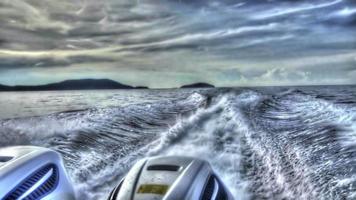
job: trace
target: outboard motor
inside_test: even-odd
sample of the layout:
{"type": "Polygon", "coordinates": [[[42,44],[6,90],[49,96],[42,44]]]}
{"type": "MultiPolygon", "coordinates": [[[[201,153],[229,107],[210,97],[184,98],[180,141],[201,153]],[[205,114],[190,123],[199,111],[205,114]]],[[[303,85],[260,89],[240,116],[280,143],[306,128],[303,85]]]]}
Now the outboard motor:
{"type": "Polygon", "coordinates": [[[61,157],[57,152],[45,148],[28,146],[18,146],[14,147],[9,147],[0,149],[0,200],[36,200],[40,199],[45,200],[74,200],[75,198],[74,191],[64,168],[61,157]]]}
{"type": "Polygon", "coordinates": [[[233,197],[226,187],[212,169],[209,163],[203,160],[187,157],[169,156],[171,157],[156,157],[144,159],[135,164],[125,177],[114,189],[109,196],[108,200],[233,200],[233,197]]]}

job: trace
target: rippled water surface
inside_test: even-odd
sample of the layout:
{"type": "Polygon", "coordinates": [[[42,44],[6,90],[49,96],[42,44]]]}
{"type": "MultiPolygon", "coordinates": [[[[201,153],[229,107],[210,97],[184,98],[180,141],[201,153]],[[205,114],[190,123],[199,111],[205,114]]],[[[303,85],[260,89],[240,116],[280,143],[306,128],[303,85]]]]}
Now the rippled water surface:
{"type": "Polygon", "coordinates": [[[61,153],[64,158],[66,166],[75,185],[78,199],[105,199],[112,188],[137,160],[146,156],[165,155],[187,155],[200,157],[208,160],[230,189],[237,199],[356,199],[356,86],[335,86],[328,87],[227,89],[185,90],[80,91],[50,92],[0,93],[1,120],[0,125],[0,146],[19,145],[37,145],[51,148],[61,153]]]}

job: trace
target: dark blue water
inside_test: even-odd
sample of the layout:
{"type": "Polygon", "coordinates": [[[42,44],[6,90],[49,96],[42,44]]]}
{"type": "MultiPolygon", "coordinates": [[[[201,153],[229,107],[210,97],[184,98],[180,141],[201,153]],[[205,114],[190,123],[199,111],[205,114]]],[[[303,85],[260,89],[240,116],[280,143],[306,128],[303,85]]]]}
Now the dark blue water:
{"type": "MultiPolygon", "coordinates": [[[[189,155],[207,159],[233,193],[237,199],[356,199],[356,87],[352,86],[323,87],[231,89],[184,90],[126,91],[66,92],[52,92],[50,97],[46,93],[27,93],[22,95],[35,96],[17,107],[18,111],[27,110],[25,115],[6,114],[0,122],[0,146],[28,144],[48,147],[59,151],[64,158],[66,166],[75,185],[79,199],[105,199],[111,189],[138,159],[146,156],[163,155],[189,155]],[[46,105],[54,109],[41,108],[40,100],[47,99],[46,105]],[[32,109],[42,112],[35,112],[38,116],[30,117],[32,109]],[[97,100],[88,101],[90,96],[97,100]],[[78,99],[78,95],[82,95],[82,100],[78,99]]],[[[20,95],[14,92],[2,96],[1,107],[7,106],[4,98],[15,99],[12,95],[20,95]]]]}

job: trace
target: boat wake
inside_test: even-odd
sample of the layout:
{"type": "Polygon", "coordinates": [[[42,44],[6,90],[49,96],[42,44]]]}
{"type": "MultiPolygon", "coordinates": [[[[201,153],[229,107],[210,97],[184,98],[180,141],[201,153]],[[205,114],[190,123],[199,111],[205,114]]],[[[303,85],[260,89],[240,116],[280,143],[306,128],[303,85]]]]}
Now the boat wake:
{"type": "Polygon", "coordinates": [[[117,107],[66,112],[37,117],[2,120],[0,130],[1,146],[28,144],[48,147],[56,150],[62,154],[67,168],[77,190],[78,199],[105,199],[111,190],[118,181],[138,159],[148,156],[175,155],[194,156],[208,160],[237,199],[356,199],[356,90],[352,87],[346,90],[335,88],[324,90],[314,88],[284,89],[274,91],[254,90],[212,90],[208,92],[196,92],[185,98],[158,101],[153,103],[132,104],[125,107],[117,107]]]}

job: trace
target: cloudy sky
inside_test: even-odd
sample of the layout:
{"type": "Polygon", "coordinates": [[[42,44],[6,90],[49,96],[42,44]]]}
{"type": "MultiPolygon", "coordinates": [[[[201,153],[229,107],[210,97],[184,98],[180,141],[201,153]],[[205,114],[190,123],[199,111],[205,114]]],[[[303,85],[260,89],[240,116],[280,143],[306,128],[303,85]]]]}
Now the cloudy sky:
{"type": "Polygon", "coordinates": [[[146,85],[154,88],[174,87],[195,82],[206,82],[221,86],[288,85],[337,84],[356,84],[356,2],[351,0],[178,0],[42,0],[1,0],[0,5],[0,84],[17,85],[30,85],[61,81],[67,79],[92,78],[108,78],[130,85],[146,85]]]}

